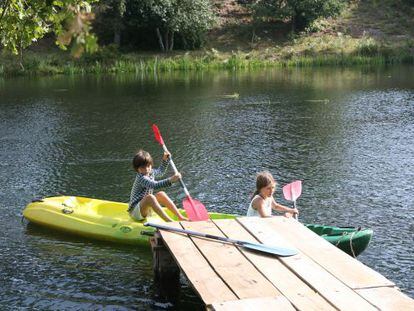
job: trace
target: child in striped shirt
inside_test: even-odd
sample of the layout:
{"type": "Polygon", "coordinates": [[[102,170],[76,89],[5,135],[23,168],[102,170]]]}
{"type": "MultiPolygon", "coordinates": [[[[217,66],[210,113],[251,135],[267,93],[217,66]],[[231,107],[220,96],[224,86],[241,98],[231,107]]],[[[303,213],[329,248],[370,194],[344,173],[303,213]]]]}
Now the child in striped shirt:
{"type": "Polygon", "coordinates": [[[164,211],[161,205],[165,206],[177,216],[179,220],[189,220],[180,214],[176,206],[164,191],[161,191],[154,194],[154,190],[167,187],[178,181],[181,177],[180,173],[175,174],[168,178],[156,181],[154,177],[161,177],[166,173],[170,159],[170,153],[165,151],[162,158],[162,162],[159,168],[152,169],[153,160],[150,154],[143,150],[139,150],[133,160],[133,165],[134,169],[137,173],[135,179],[131,192],[128,212],[133,219],[140,221],[142,220],[151,214],[151,209],[155,211],[162,219],[169,222],[173,220],[164,211]]]}

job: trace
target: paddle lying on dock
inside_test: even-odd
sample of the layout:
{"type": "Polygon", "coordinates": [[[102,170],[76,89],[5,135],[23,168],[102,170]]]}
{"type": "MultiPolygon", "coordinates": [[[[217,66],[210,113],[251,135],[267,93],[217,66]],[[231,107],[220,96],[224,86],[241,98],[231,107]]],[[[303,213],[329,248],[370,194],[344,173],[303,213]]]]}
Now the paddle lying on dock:
{"type": "MultiPolygon", "coordinates": [[[[293,201],[293,204],[294,208],[298,208],[296,207],[296,203],[297,197],[298,199],[301,194],[302,190],[302,182],[300,179],[286,185],[282,188],[284,196],[285,199],[289,201],[293,201]]],[[[295,219],[299,219],[296,213],[295,215],[295,219]]]]}
{"type": "MultiPolygon", "coordinates": [[[[183,207],[186,212],[188,218],[192,221],[201,221],[209,219],[208,213],[205,207],[201,202],[197,200],[192,198],[186,186],[180,177],[179,181],[181,185],[184,190],[186,197],[182,203],[183,207]]],[[[153,124],[152,129],[154,133],[155,138],[162,147],[165,152],[169,152],[164,142],[160,132],[157,125],[153,124]]],[[[179,172],[178,171],[171,157],[170,158],[170,162],[175,174],[179,172]]]]}
{"type": "Polygon", "coordinates": [[[293,249],[276,246],[256,243],[249,242],[240,240],[236,240],[219,236],[212,235],[194,231],[190,230],[181,229],[153,223],[148,222],[143,225],[148,226],[167,231],[173,232],[184,233],[192,236],[196,236],[211,239],[229,243],[254,251],[266,253],[283,257],[292,256],[298,254],[297,250],[293,249]]]}

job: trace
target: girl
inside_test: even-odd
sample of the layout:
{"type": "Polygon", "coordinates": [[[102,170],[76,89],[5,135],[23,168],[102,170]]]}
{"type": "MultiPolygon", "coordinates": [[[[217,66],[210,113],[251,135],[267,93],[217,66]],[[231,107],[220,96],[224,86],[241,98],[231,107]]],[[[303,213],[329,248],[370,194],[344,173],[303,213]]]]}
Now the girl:
{"type": "Polygon", "coordinates": [[[298,213],[298,210],[295,208],[289,208],[277,203],[273,197],[275,189],[276,183],[272,175],[269,172],[265,171],[257,174],[256,179],[256,189],[252,197],[252,200],[250,204],[247,212],[247,216],[271,217],[272,209],[279,211],[285,212],[285,217],[291,217],[298,213]]]}

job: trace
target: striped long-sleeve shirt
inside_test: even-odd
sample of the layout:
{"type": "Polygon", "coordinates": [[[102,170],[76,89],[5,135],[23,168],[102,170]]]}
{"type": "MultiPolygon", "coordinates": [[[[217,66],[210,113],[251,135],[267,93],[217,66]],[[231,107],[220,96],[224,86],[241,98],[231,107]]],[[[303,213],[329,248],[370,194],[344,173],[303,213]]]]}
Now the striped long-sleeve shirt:
{"type": "Polygon", "coordinates": [[[166,172],[170,161],[169,159],[166,161],[163,160],[158,168],[153,169],[149,175],[144,175],[138,172],[137,172],[133,186],[131,191],[128,211],[130,211],[147,195],[153,193],[153,190],[155,190],[166,187],[171,186],[172,184],[169,178],[163,179],[156,182],[155,177],[162,177],[166,172]]]}

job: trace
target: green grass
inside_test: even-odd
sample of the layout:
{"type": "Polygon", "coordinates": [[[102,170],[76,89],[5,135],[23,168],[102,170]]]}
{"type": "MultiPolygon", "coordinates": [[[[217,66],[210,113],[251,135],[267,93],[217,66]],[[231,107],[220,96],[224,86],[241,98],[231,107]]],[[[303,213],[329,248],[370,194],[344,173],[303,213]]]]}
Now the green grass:
{"type": "Polygon", "coordinates": [[[327,35],[316,37],[303,36],[295,38],[288,44],[264,49],[252,50],[248,52],[223,52],[213,49],[207,51],[189,52],[176,52],[172,54],[114,54],[103,52],[99,55],[86,55],[79,60],[73,59],[67,54],[63,52],[35,53],[29,52],[24,55],[23,70],[18,62],[17,57],[5,54],[0,55],[0,76],[4,77],[20,75],[54,75],[61,74],[68,75],[87,74],[130,73],[143,73],[185,71],[222,70],[242,70],[271,67],[297,67],[330,66],[380,65],[391,64],[414,63],[414,56],[412,52],[414,45],[414,40],[408,40],[392,44],[387,44],[366,36],[359,38],[341,35],[337,36],[327,35]]]}

